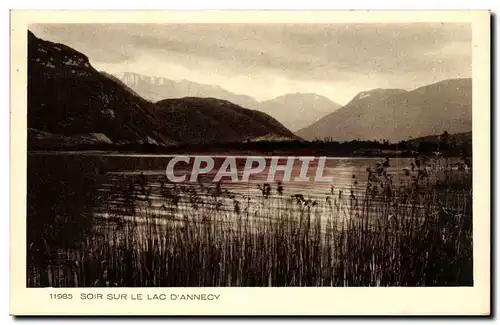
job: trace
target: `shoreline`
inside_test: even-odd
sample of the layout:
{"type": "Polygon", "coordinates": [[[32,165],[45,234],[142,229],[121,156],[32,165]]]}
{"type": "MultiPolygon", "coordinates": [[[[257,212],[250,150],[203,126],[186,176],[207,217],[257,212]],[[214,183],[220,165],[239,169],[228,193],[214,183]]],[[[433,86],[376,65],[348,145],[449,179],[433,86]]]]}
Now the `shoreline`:
{"type": "MultiPolygon", "coordinates": [[[[404,154],[399,151],[388,151],[381,154],[363,154],[365,155],[344,152],[340,153],[316,152],[296,150],[297,151],[263,151],[251,150],[205,151],[195,150],[191,151],[185,150],[166,152],[132,151],[126,150],[64,150],[57,149],[53,150],[27,150],[27,155],[81,155],[124,156],[160,157],[187,156],[197,156],[226,157],[230,156],[241,157],[260,156],[258,157],[291,156],[309,156],[335,158],[413,158],[420,153],[404,154]]],[[[445,156],[451,158],[460,158],[460,155],[445,156]]]]}

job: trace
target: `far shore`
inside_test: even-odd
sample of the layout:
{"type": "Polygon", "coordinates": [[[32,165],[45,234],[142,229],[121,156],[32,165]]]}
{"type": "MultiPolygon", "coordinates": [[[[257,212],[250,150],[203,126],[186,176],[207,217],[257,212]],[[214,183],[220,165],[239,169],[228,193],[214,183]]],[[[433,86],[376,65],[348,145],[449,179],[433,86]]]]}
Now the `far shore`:
{"type": "MultiPolygon", "coordinates": [[[[411,154],[399,151],[385,151],[381,153],[358,154],[354,153],[316,152],[297,150],[281,151],[277,150],[271,151],[243,150],[213,151],[194,151],[184,150],[157,152],[118,150],[66,150],[57,149],[53,150],[29,150],[26,152],[30,155],[92,155],[115,156],[132,156],[136,155],[145,156],[165,156],[188,155],[233,156],[316,156],[320,156],[336,158],[409,158],[414,157],[416,153],[411,154]]],[[[459,155],[448,156],[451,157],[459,157],[459,155]]]]}

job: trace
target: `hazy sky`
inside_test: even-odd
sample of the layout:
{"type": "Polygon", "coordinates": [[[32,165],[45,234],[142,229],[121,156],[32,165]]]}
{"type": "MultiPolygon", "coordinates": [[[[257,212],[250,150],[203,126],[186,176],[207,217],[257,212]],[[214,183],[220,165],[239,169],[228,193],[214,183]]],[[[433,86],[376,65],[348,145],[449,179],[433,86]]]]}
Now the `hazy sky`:
{"type": "Polygon", "coordinates": [[[132,24],[47,24],[30,26],[30,30],[43,39],[63,43],[87,55],[95,68],[111,73],[132,72],[178,80],[185,79],[200,83],[219,85],[232,92],[252,96],[259,100],[269,99],[286,93],[297,92],[311,92],[323,95],[341,104],[345,104],[359,92],[376,88],[396,88],[411,89],[448,78],[471,77],[471,27],[466,24],[415,23],[409,24],[371,24],[132,24]]]}

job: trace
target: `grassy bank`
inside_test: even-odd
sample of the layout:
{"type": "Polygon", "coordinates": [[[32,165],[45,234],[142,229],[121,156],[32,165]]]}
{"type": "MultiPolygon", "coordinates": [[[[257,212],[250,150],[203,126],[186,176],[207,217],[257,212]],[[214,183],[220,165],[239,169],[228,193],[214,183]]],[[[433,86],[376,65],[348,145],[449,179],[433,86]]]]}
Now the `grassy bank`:
{"type": "MultiPolygon", "coordinates": [[[[131,183],[118,184],[110,192],[120,197],[121,203],[104,205],[105,220],[93,220],[92,229],[80,240],[64,246],[38,245],[43,254],[28,254],[28,286],[296,286],[443,286],[472,285],[472,194],[471,174],[465,164],[452,166],[444,160],[434,161],[418,157],[404,172],[409,180],[402,184],[393,184],[392,176],[387,173],[389,159],[368,169],[366,190],[362,194],[332,188],[330,194],[320,198],[307,198],[298,193],[292,196],[283,195],[283,185],[262,184],[260,197],[237,198],[220,187],[199,189],[161,186],[154,191],[139,177],[131,183]]],[[[50,234],[50,229],[40,236],[50,234]]]]}

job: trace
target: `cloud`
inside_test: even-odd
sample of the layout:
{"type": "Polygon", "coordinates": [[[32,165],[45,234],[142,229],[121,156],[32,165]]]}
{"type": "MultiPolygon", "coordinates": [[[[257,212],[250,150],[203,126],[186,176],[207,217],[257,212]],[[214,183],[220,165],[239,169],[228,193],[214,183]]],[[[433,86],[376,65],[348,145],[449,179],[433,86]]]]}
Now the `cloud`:
{"type": "Polygon", "coordinates": [[[163,71],[163,77],[178,79],[199,78],[193,81],[217,84],[225,88],[241,90],[246,94],[259,98],[277,96],[295,89],[312,92],[331,91],[335,93],[322,94],[340,102],[348,100],[364,87],[385,87],[394,85],[400,88],[412,88],[434,81],[461,76],[466,77],[471,75],[471,28],[468,24],[412,23],[408,24],[55,24],[33,25],[29,28],[40,37],[66,44],[86,54],[94,64],[115,69],[135,68],[139,74],[149,70],[163,71]],[[268,87],[274,81],[278,83],[271,91],[268,87]],[[235,84],[238,79],[241,84],[235,84]]]}

